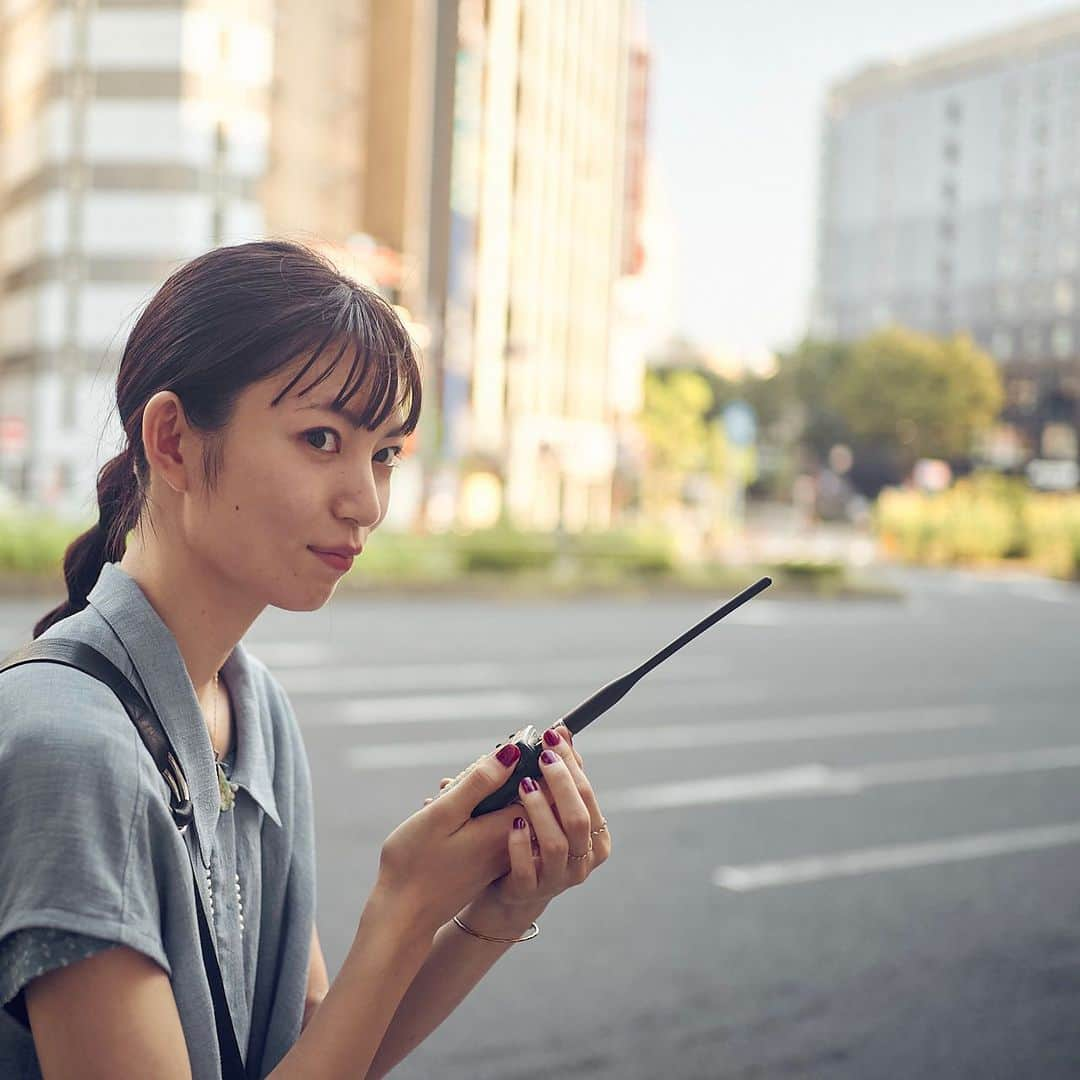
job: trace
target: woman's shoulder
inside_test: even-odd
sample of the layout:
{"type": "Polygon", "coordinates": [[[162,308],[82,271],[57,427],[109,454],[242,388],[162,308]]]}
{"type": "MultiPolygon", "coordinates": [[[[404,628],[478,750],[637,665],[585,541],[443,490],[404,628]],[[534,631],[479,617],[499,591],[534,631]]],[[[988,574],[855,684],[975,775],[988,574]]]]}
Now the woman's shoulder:
{"type": "Polygon", "coordinates": [[[123,706],[109,687],[82,671],[57,663],[29,663],[2,672],[0,683],[0,785],[62,787],[77,781],[82,788],[91,776],[97,785],[113,790],[119,799],[133,798],[140,785],[153,779],[153,765],[149,755],[138,755],[139,736],[123,706]]]}

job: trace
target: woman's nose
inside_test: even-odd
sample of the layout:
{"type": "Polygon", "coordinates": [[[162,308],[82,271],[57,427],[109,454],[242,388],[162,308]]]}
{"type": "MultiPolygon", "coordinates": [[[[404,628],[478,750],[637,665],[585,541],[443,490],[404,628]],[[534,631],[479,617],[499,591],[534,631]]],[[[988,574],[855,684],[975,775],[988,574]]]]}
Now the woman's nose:
{"type": "Polygon", "coordinates": [[[381,520],[382,506],[378,489],[373,476],[369,475],[360,486],[341,496],[335,507],[336,516],[353,520],[362,528],[372,528],[381,520]]]}

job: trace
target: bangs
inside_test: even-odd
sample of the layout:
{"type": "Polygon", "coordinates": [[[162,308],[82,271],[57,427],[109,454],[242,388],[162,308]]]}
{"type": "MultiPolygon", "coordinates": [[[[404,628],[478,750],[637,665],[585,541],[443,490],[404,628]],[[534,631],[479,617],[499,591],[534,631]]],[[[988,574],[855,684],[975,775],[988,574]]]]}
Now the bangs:
{"type": "Polygon", "coordinates": [[[359,422],[369,431],[376,431],[395,415],[404,414],[399,433],[406,436],[415,432],[421,409],[422,379],[414,346],[398,315],[382,297],[361,286],[342,283],[333,290],[333,299],[337,299],[329,330],[317,338],[301,332],[290,342],[289,355],[281,367],[310,349],[310,355],[300,370],[271,403],[275,406],[289,394],[323,356],[333,354],[325,369],[308,385],[296,392],[299,398],[318,386],[346,359],[350,366],[343,385],[333,402],[334,407],[344,407],[365,387],[362,407],[356,413],[359,422]]]}

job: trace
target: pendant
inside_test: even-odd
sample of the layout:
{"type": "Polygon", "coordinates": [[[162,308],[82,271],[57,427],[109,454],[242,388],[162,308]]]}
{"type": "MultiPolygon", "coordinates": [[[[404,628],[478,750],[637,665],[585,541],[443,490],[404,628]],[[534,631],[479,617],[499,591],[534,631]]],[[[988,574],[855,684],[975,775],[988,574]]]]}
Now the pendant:
{"type": "Polygon", "coordinates": [[[235,787],[231,785],[226,776],[222,765],[220,761],[215,761],[220,797],[220,811],[227,811],[233,808],[235,801],[235,787]]]}

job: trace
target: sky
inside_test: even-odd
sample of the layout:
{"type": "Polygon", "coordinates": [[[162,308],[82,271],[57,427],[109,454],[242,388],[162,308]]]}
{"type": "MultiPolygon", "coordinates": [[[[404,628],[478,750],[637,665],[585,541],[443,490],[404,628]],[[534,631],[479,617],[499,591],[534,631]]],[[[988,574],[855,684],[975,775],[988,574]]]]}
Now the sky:
{"type": "Polygon", "coordinates": [[[751,361],[800,339],[806,328],[812,286],[821,117],[827,86],[875,61],[915,54],[1077,7],[1052,0],[910,0],[890,5],[849,0],[641,0],[653,59],[649,128],[650,153],[674,215],[678,268],[678,331],[705,346],[751,361]]]}

